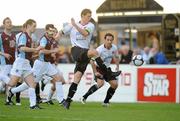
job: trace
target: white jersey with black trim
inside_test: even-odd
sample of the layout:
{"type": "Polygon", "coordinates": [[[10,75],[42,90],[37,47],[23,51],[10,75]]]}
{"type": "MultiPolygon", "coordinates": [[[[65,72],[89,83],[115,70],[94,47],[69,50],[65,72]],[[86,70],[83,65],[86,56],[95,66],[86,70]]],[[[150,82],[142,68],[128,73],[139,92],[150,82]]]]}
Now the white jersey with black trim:
{"type": "Polygon", "coordinates": [[[85,25],[79,24],[81,23],[76,23],[77,25],[78,26],[83,29],[87,30],[89,33],[90,34],[86,37],[84,37],[74,26],[72,29],[70,33],[70,37],[72,46],[77,46],[83,48],[89,49],[90,45],[90,41],[94,31],[94,23],[93,25],[90,21],[89,23],[85,25]]]}
{"type": "Polygon", "coordinates": [[[96,49],[98,52],[105,65],[108,67],[110,66],[113,56],[114,57],[118,54],[118,50],[116,45],[112,44],[112,47],[109,49],[105,48],[105,45],[103,44],[101,45],[96,49]]]}

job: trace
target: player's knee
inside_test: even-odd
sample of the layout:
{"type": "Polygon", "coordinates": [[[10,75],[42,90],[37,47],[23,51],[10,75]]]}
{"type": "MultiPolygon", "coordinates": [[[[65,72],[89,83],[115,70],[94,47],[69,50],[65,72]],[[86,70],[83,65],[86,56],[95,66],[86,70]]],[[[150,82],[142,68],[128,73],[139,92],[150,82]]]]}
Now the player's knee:
{"type": "Polygon", "coordinates": [[[54,83],[51,88],[52,91],[55,91],[56,89],[54,83]]]}
{"type": "Polygon", "coordinates": [[[104,81],[99,81],[97,82],[98,88],[100,88],[104,85],[104,81]]]}
{"type": "Polygon", "coordinates": [[[119,84],[115,81],[111,82],[110,84],[113,89],[117,89],[118,85],[119,84]]]}
{"type": "Polygon", "coordinates": [[[97,57],[98,56],[98,52],[94,49],[95,50],[89,50],[88,53],[88,57],[97,57]]]}
{"type": "Polygon", "coordinates": [[[10,82],[7,84],[9,87],[13,87],[17,84],[14,84],[10,82]]]}
{"type": "Polygon", "coordinates": [[[29,87],[32,88],[36,88],[36,83],[34,82],[35,83],[31,82],[33,83],[28,83],[29,87]]]}
{"type": "Polygon", "coordinates": [[[117,89],[118,85],[119,84],[114,84],[110,86],[114,89],[117,89]]]}
{"type": "Polygon", "coordinates": [[[53,79],[57,82],[61,82],[61,76],[58,74],[57,74],[53,76],[53,79]]]}

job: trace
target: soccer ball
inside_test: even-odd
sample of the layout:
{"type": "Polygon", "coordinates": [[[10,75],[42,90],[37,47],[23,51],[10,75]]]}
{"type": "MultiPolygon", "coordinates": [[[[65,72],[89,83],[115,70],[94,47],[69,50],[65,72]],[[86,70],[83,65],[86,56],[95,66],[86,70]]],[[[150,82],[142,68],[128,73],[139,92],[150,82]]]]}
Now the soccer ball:
{"type": "Polygon", "coordinates": [[[0,93],[5,91],[5,83],[4,82],[0,80],[0,93]]]}
{"type": "Polygon", "coordinates": [[[63,29],[62,30],[65,35],[71,34],[70,33],[71,29],[72,31],[73,26],[69,23],[63,23],[63,29]]]}
{"type": "Polygon", "coordinates": [[[144,61],[141,55],[135,55],[132,60],[132,61],[135,66],[139,66],[143,65],[144,61]]]}

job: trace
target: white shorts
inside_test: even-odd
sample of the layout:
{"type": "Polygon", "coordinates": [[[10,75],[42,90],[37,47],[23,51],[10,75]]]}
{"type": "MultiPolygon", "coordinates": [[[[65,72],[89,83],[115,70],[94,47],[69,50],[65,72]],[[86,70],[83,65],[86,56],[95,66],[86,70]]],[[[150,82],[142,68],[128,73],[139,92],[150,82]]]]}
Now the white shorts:
{"type": "Polygon", "coordinates": [[[19,57],[17,58],[16,59],[14,63],[11,71],[11,75],[14,75],[20,77],[24,77],[24,78],[31,74],[32,74],[32,69],[30,63],[30,61],[26,59],[20,58],[19,57]]]}
{"type": "Polygon", "coordinates": [[[10,72],[12,68],[12,65],[0,65],[1,70],[0,68],[0,74],[10,76],[10,72]]]}
{"type": "Polygon", "coordinates": [[[57,70],[50,62],[44,62],[39,60],[35,60],[32,71],[33,71],[33,74],[35,78],[36,83],[37,82],[41,81],[44,75],[50,76],[51,77],[59,72],[57,70]]]}
{"type": "Polygon", "coordinates": [[[7,85],[10,79],[10,74],[12,67],[12,65],[0,65],[0,80],[6,83],[7,85]]]}
{"type": "Polygon", "coordinates": [[[59,72],[57,73],[61,75],[59,76],[63,76],[63,74],[61,70],[59,70],[55,64],[52,64],[52,66],[59,72]]]}
{"type": "MultiPolygon", "coordinates": [[[[52,77],[47,75],[43,75],[42,79],[43,77],[44,80],[43,81],[45,84],[50,83],[53,78],[52,77]]],[[[58,74],[60,74],[60,76],[63,76],[63,73],[59,70],[55,64],[52,64],[55,69],[57,70],[58,74]]]]}

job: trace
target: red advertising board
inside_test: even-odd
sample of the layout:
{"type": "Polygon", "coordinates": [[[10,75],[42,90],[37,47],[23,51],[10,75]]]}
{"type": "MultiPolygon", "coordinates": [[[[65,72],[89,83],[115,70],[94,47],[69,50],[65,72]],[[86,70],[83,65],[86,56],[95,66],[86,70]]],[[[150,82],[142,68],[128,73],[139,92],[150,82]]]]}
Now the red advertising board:
{"type": "Polygon", "coordinates": [[[138,84],[138,101],[142,101],[157,102],[176,102],[176,68],[138,68],[137,72],[138,76],[137,78],[138,84]]]}

